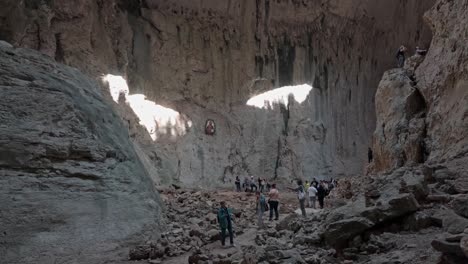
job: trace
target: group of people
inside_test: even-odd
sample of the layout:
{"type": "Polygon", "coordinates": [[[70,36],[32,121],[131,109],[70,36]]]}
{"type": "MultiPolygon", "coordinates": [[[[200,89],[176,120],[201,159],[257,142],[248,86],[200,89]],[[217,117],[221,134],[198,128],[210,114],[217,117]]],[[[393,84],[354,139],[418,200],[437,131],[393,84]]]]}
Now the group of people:
{"type": "MultiPolygon", "coordinates": [[[[258,185],[261,188],[257,188],[253,176],[249,177],[246,177],[242,186],[246,192],[256,192],[256,203],[257,225],[260,229],[264,227],[263,217],[265,212],[269,211],[269,220],[271,221],[280,219],[278,210],[279,206],[280,194],[275,183],[270,185],[265,179],[258,179],[258,185]]],[[[303,184],[302,180],[297,180],[297,188],[288,188],[297,192],[300,208],[303,216],[306,217],[306,203],[310,207],[316,209],[316,201],[318,200],[320,208],[324,208],[324,198],[329,194],[332,189],[336,187],[338,183],[336,180],[324,181],[325,180],[318,181],[314,178],[311,182],[307,181],[303,184]]],[[[217,215],[221,230],[221,242],[224,247],[227,235],[229,235],[231,246],[234,246],[233,237],[232,211],[227,207],[225,202],[223,201],[220,208],[218,210],[218,215],[217,215]]],[[[235,178],[236,189],[239,193],[241,190],[241,182],[238,176],[235,178]]]]}
{"type": "MultiPolygon", "coordinates": [[[[279,219],[278,205],[279,207],[279,192],[276,187],[276,184],[272,184],[268,192],[268,201],[265,195],[260,190],[256,190],[256,203],[257,221],[258,228],[264,228],[263,216],[266,211],[270,211],[269,219],[272,221],[274,215],[274,221],[279,219]]],[[[221,242],[224,247],[225,245],[226,236],[229,235],[230,242],[231,246],[234,246],[233,235],[233,230],[232,213],[231,209],[227,207],[225,202],[221,201],[217,216],[221,231],[221,242]]],[[[236,186],[238,186],[237,179],[236,177],[236,186]]]]}
{"type": "MultiPolygon", "coordinates": [[[[397,52],[396,57],[397,61],[397,65],[400,69],[401,68],[405,65],[404,64],[406,57],[405,55],[407,51],[407,48],[403,45],[401,45],[397,52]]],[[[424,56],[427,52],[427,50],[426,49],[422,49],[418,47],[416,47],[415,54],[418,55],[424,56]]]]}
{"type": "MultiPolygon", "coordinates": [[[[242,184],[242,188],[243,188],[245,192],[255,192],[260,191],[261,193],[265,192],[269,192],[272,186],[271,185],[264,177],[263,179],[259,178],[255,182],[254,176],[250,176],[250,178],[246,175],[242,184]]],[[[237,192],[241,192],[241,181],[239,177],[240,176],[236,176],[235,184],[236,186],[236,190],[237,192]]]]}
{"type": "Polygon", "coordinates": [[[322,180],[319,182],[314,178],[310,184],[307,180],[304,185],[302,180],[297,180],[297,188],[288,188],[298,193],[297,194],[302,215],[305,217],[306,216],[306,212],[305,208],[307,203],[310,208],[316,209],[316,201],[318,200],[320,208],[323,209],[324,205],[324,201],[325,197],[329,194],[332,189],[336,187],[338,183],[336,180],[332,179],[329,181],[322,180]]]}

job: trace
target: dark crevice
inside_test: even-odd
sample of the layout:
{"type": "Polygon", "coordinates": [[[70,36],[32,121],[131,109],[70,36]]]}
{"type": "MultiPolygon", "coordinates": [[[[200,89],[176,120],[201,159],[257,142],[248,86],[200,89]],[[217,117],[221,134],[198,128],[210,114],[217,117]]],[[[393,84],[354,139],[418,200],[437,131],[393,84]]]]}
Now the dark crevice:
{"type": "Polygon", "coordinates": [[[138,17],[142,15],[141,10],[144,1],[140,0],[127,1],[125,0],[120,0],[118,3],[119,8],[128,12],[128,13],[138,17]]]}
{"type": "Polygon", "coordinates": [[[283,117],[284,127],[283,131],[283,135],[288,136],[288,130],[290,115],[290,104],[289,100],[294,100],[294,99],[291,95],[288,100],[288,104],[286,105],[285,105],[281,103],[279,104],[280,110],[281,113],[283,117]]]}
{"type": "Polygon", "coordinates": [[[264,31],[265,35],[268,35],[269,29],[268,31],[268,26],[269,14],[270,4],[269,0],[265,0],[265,10],[264,27],[264,31]]]}
{"type": "Polygon", "coordinates": [[[293,82],[294,65],[295,57],[295,47],[290,44],[286,37],[284,42],[277,50],[278,61],[279,65],[278,70],[279,82],[279,86],[284,86],[291,85],[293,82]]]}
{"type": "Polygon", "coordinates": [[[263,71],[264,65],[264,61],[262,56],[256,56],[255,59],[255,63],[256,73],[258,77],[263,77],[263,71]]]}
{"type": "Polygon", "coordinates": [[[56,48],[55,55],[55,61],[63,63],[64,61],[64,53],[63,46],[61,42],[61,33],[58,33],[56,34],[55,35],[56,48]]]}
{"type": "Polygon", "coordinates": [[[414,92],[408,97],[406,104],[406,111],[408,115],[408,120],[410,120],[416,116],[423,114],[425,115],[426,109],[427,108],[425,99],[419,90],[415,88],[414,92]]]}

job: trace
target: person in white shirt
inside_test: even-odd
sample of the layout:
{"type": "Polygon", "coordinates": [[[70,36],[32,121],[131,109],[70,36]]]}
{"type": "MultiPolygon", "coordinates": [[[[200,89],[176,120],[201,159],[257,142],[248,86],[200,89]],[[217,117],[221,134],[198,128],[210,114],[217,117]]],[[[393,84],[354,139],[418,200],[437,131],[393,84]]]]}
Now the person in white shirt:
{"type": "Polygon", "coordinates": [[[315,203],[318,190],[317,192],[317,189],[313,186],[315,185],[311,185],[308,189],[307,191],[309,196],[310,202],[310,207],[316,209],[315,203]]]}

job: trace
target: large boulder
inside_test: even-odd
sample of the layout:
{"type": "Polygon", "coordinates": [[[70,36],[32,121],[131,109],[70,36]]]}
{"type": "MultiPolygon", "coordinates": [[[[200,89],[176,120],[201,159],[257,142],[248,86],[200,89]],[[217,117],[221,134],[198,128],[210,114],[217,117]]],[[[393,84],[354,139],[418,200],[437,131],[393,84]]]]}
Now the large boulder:
{"type": "Polygon", "coordinates": [[[118,253],[143,236],[156,235],[161,211],[158,196],[150,179],[136,155],[125,128],[101,92],[97,83],[83,75],[76,69],[57,64],[49,58],[31,50],[10,48],[6,45],[0,45],[0,146],[0,230],[3,235],[0,239],[0,254],[4,263],[95,263],[117,259],[118,253]]]}
{"type": "Polygon", "coordinates": [[[327,228],[324,234],[326,242],[331,245],[338,247],[345,246],[344,244],[349,240],[356,236],[360,234],[364,231],[374,226],[374,223],[368,219],[363,217],[353,217],[355,218],[346,219],[331,223],[327,228]]]}
{"type": "Polygon", "coordinates": [[[338,248],[345,246],[347,241],[367,230],[375,226],[400,217],[403,217],[418,210],[419,205],[412,193],[395,194],[389,197],[385,193],[377,200],[376,205],[367,207],[366,208],[364,199],[359,199],[330,213],[325,221],[324,235],[327,243],[332,246],[338,248]]]}
{"type": "Polygon", "coordinates": [[[458,234],[463,233],[463,232],[467,227],[468,229],[468,219],[465,218],[458,215],[454,212],[451,210],[443,210],[439,212],[435,215],[442,219],[442,225],[445,231],[452,234],[458,234]]]}
{"type": "Polygon", "coordinates": [[[464,254],[460,246],[460,243],[456,242],[450,242],[442,240],[433,240],[431,243],[432,247],[438,251],[443,253],[446,254],[460,256],[464,256],[464,254]]]}
{"type": "Polygon", "coordinates": [[[459,215],[464,217],[467,218],[468,218],[468,195],[462,195],[464,196],[459,196],[454,199],[452,203],[453,210],[459,215]]]}
{"type": "Polygon", "coordinates": [[[373,149],[374,155],[374,167],[375,171],[383,171],[392,170],[407,165],[422,163],[425,158],[424,138],[426,125],[423,116],[426,110],[426,106],[425,99],[414,85],[410,77],[404,69],[393,69],[385,73],[380,83],[375,96],[377,123],[374,135],[373,149]]]}

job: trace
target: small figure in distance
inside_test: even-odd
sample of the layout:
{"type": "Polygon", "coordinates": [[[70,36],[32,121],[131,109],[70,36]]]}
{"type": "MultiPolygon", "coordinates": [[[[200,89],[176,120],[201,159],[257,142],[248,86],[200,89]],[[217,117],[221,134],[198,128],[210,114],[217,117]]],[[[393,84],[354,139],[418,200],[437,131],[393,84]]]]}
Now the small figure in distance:
{"type": "Polygon", "coordinates": [[[370,146],[368,149],[368,163],[372,163],[373,159],[373,152],[370,146]]]}
{"type": "Polygon", "coordinates": [[[279,202],[279,192],[276,187],[276,184],[272,184],[271,187],[272,187],[270,191],[269,192],[269,198],[268,202],[270,206],[270,215],[269,220],[272,221],[273,217],[273,213],[275,213],[275,220],[278,220],[279,218],[278,208],[279,202]]]}
{"type": "Polygon", "coordinates": [[[292,188],[288,187],[288,189],[296,192],[297,194],[302,215],[305,219],[306,215],[305,204],[305,192],[302,180],[297,180],[297,186],[296,188],[292,188]]]}
{"type": "Polygon", "coordinates": [[[251,187],[250,191],[253,192],[255,191],[256,192],[258,188],[256,184],[255,183],[254,176],[251,176],[250,181],[250,189],[251,187]]]}
{"type": "Polygon", "coordinates": [[[236,187],[236,191],[239,192],[241,192],[241,182],[239,176],[236,176],[235,183],[236,187]]]}
{"type": "Polygon", "coordinates": [[[259,229],[263,229],[264,228],[263,219],[263,215],[265,211],[267,211],[268,208],[265,197],[259,190],[257,191],[256,192],[256,207],[258,219],[258,227],[259,229]]]}
{"type": "Polygon", "coordinates": [[[397,64],[399,68],[402,68],[404,66],[405,58],[405,54],[407,50],[405,46],[401,45],[396,55],[397,60],[397,64]]]}
{"type": "Polygon", "coordinates": [[[416,55],[425,56],[427,53],[427,49],[421,49],[418,47],[416,47],[416,52],[415,50],[416,55]]]}

